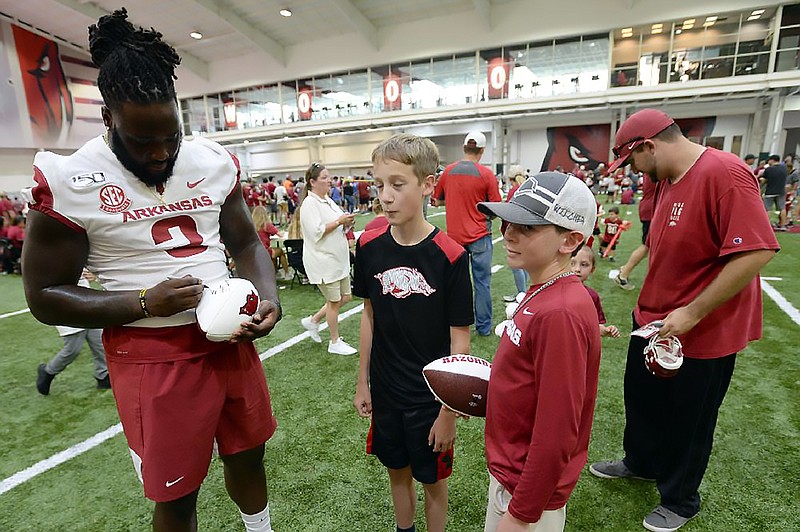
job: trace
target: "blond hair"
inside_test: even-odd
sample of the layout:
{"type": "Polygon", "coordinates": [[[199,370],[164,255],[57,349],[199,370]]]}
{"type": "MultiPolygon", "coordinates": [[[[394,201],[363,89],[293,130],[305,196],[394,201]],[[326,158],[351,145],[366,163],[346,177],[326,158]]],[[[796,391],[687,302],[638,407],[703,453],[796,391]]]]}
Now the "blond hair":
{"type": "Polygon", "coordinates": [[[269,216],[265,207],[260,205],[255,207],[252,212],[252,220],[256,230],[264,230],[269,222],[269,216]]]}
{"type": "Polygon", "coordinates": [[[287,233],[287,239],[298,239],[302,240],[303,238],[300,216],[300,204],[296,209],[289,222],[287,233]]]}
{"type": "Polygon", "coordinates": [[[411,166],[421,185],[426,177],[435,174],[439,163],[439,154],[435,144],[429,139],[406,133],[394,135],[380,143],[373,151],[371,157],[373,165],[377,162],[390,160],[411,166]]]}
{"type": "Polygon", "coordinates": [[[509,168],[509,177],[515,181],[516,183],[521,185],[525,180],[526,178],[524,170],[521,165],[511,165],[509,168]]]}

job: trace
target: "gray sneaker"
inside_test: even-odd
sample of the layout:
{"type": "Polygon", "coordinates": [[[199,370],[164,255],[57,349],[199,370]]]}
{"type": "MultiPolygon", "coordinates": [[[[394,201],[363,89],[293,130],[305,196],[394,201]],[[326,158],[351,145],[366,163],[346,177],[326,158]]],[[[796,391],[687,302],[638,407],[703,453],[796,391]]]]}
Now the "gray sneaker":
{"type": "Polygon", "coordinates": [[[645,529],[655,532],[674,532],[680,528],[695,516],[683,517],[660,505],[643,519],[643,525],[645,529]]]}
{"type": "Polygon", "coordinates": [[[656,480],[655,479],[642,477],[638,476],[625,465],[623,460],[615,460],[611,461],[595,462],[589,466],[589,472],[600,478],[608,479],[621,478],[627,478],[650,481],[656,480]]]}
{"type": "Polygon", "coordinates": [[[618,286],[624,290],[630,291],[635,289],[635,285],[626,279],[621,278],[618,274],[614,279],[614,281],[618,286]]]}

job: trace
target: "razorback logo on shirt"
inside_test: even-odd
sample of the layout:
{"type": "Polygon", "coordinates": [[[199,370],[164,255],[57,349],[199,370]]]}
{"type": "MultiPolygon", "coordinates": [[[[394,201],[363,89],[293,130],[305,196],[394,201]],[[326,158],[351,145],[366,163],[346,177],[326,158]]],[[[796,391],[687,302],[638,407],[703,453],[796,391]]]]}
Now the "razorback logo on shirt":
{"type": "Polygon", "coordinates": [[[396,298],[405,298],[412,294],[419,294],[428,296],[437,291],[429,285],[424,277],[417,269],[403,266],[390,269],[382,273],[378,273],[374,277],[380,281],[382,286],[382,295],[390,294],[396,298]]]}
{"type": "Polygon", "coordinates": [[[199,197],[195,197],[164,205],[158,205],[150,207],[135,209],[131,211],[125,210],[123,213],[123,223],[131,221],[136,221],[144,218],[148,218],[171,212],[188,211],[210,206],[213,204],[213,200],[207,194],[199,197]]]}

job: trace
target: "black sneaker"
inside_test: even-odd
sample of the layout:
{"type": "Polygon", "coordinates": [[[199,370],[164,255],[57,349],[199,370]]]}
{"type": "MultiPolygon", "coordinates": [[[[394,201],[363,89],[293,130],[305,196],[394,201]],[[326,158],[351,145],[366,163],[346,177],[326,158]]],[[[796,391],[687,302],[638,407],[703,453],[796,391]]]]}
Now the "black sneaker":
{"type": "Polygon", "coordinates": [[[96,384],[97,389],[111,389],[111,385],[109,376],[108,374],[103,378],[101,379],[95,378],[97,382],[97,386],[96,384]]]}
{"type": "Polygon", "coordinates": [[[619,274],[613,279],[617,286],[618,286],[624,290],[628,290],[629,291],[634,289],[636,287],[628,280],[622,278],[619,274]]]}
{"type": "Polygon", "coordinates": [[[50,387],[53,380],[56,376],[49,374],[46,370],[46,365],[43,363],[38,366],[36,383],[36,387],[38,392],[43,395],[49,395],[50,387]]]}

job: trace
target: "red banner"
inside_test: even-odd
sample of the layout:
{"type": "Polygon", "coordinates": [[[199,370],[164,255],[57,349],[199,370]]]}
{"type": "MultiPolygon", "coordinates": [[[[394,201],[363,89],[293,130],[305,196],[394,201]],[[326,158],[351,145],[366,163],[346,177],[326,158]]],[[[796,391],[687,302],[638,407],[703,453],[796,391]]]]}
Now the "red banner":
{"type": "Polygon", "coordinates": [[[303,88],[298,92],[297,103],[299,119],[304,121],[306,120],[310,120],[312,116],[312,90],[308,88],[303,88]]]}
{"type": "Polygon", "coordinates": [[[489,61],[487,73],[488,81],[488,98],[491,99],[507,98],[509,89],[510,67],[503,57],[495,57],[489,61]]]}
{"type": "Polygon", "coordinates": [[[223,112],[225,125],[226,129],[236,129],[237,125],[237,112],[235,102],[231,99],[224,99],[223,102],[223,112]]]}
{"type": "Polygon", "coordinates": [[[384,77],[383,83],[384,105],[384,111],[401,110],[401,101],[402,87],[401,78],[394,74],[389,74],[384,77]]]}

